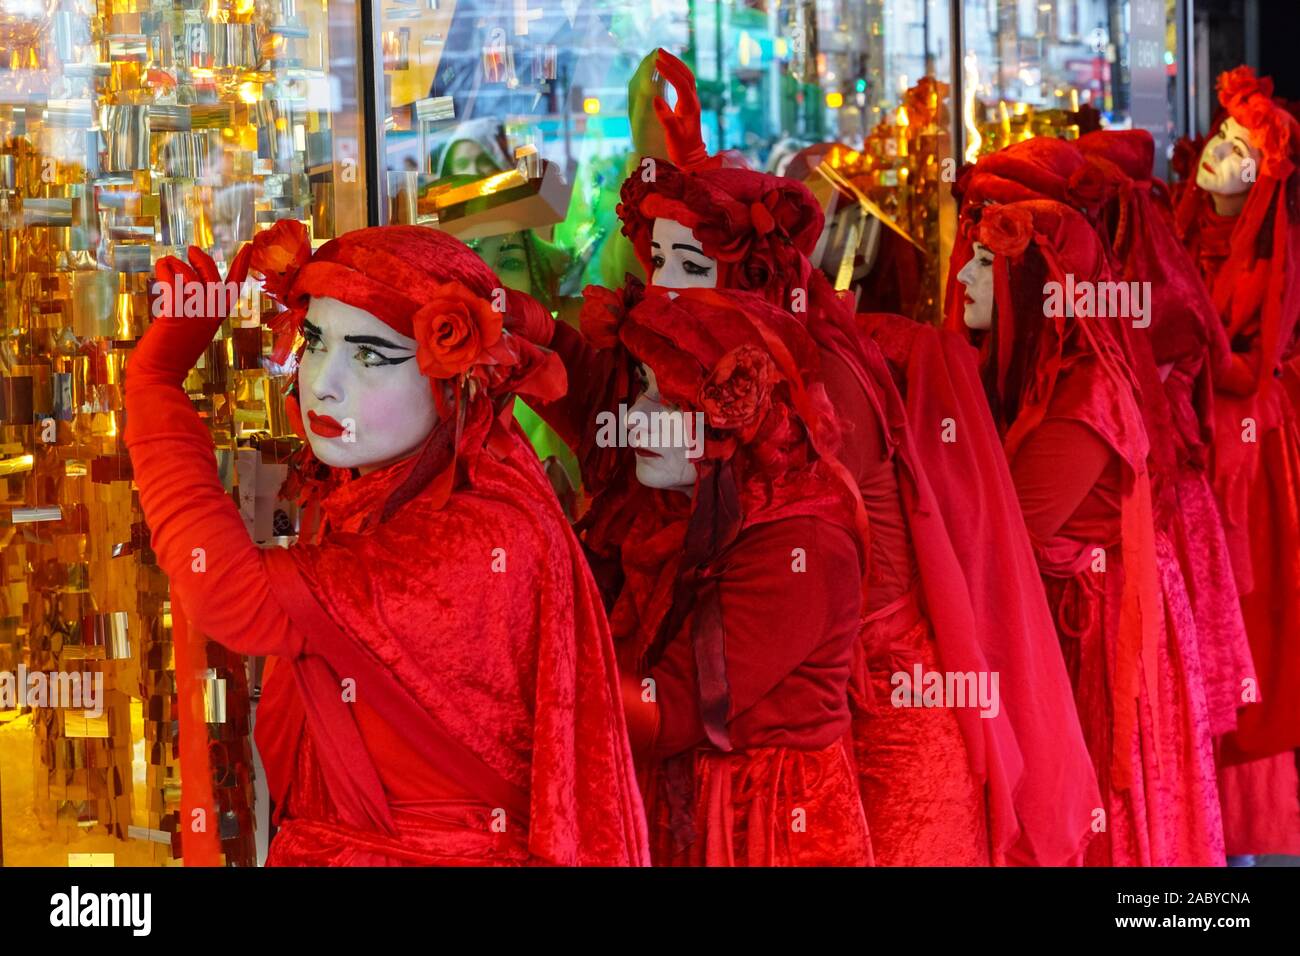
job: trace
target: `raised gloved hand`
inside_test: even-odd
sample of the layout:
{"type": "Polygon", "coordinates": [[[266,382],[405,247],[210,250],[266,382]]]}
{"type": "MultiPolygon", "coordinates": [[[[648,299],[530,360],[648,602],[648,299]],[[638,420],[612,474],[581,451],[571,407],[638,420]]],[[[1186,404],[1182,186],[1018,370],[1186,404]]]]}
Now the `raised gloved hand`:
{"type": "Polygon", "coordinates": [[[208,346],[221,323],[235,307],[239,290],[247,276],[252,249],[251,244],[245,244],[233,261],[224,282],[234,284],[235,294],[228,296],[218,287],[223,281],[213,259],[195,245],[188,248],[189,264],[174,256],[163,257],[156,265],[154,306],[157,316],[135,347],[127,362],[127,383],[141,384],[146,380],[179,386],[208,346]],[[196,288],[203,290],[203,296],[192,296],[189,291],[196,288]],[[198,305],[202,314],[190,314],[194,305],[198,305]],[[206,314],[209,303],[215,306],[213,314],[206,314]]]}
{"type": "Polygon", "coordinates": [[[702,138],[701,125],[701,109],[694,75],[684,62],[661,48],[657,51],[656,68],[662,77],[673,86],[677,93],[677,102],[674,109],[660,96],[652,103],[666,137],[669,161],[685,169],[697,168],[708,162],[710,158],[702,138]]]}

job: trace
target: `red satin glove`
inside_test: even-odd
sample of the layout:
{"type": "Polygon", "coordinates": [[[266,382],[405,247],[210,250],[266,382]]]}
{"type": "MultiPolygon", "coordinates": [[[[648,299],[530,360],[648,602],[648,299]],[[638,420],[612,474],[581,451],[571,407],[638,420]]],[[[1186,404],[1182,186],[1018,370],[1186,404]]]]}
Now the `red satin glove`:
{"type": "Polygon", "coordinates": [[[670,162],[684,169],[699,168],[709,163],[710,158],[701,135],[701,109],[694,75],[684,62],[661,48],[656,58],[656,68],[660,75],[674,87],[678,95],[676,107],[672,109],[662,97],[656,97],[653,106],[665,134],[670,162]]]}

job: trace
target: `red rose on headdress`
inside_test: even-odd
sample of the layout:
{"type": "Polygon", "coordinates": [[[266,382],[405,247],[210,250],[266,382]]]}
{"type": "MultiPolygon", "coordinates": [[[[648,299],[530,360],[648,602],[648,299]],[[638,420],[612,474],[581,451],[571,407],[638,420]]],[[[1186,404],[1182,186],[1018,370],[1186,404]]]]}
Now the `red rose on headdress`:
{"type": "Polygon", "coordinates": [[[1118,179],[1107,179],[1107,171],[1116,177],[1123,174],[1112,164],[1108,164],[1109,170],[1104,170],[1097,162],[1091,161],[1080,167],[1071,175],[1068,185],[1068,191],[1073,205],[1085,210],[1095,210],[1106,201],[1108,192],[1118,185],[1118,179]]]}
{"type": "Polygon", "coordinates": [[[809,254],[815,246],[822,229],[822,222],[816,201],[803,185],[783,185],[779,188],[768,191],[763,197],[762,207],[769,213],[778,233],[802,253],[809,254]]]}
{"type": "Polygon", "coordinates": [[[777,378],[775,366],[770,355],[751,344],[735,348],[719,359],[700,387],[698,403],[712,427],[723,429],[751,429],[765,418],[770,402],[772,388],[777,378]]]}
{"type": "Polygon", "coordinates": [[[998,255],[1018,256],[1022,254],[1032,239],[1034,231],[1033,217],[1030,211],[1012,206],[992,206],[986,209],[980,221],[978,236],[981,243],[998,255]]]}
{"type": "Polygon", "coordinates": [[[496,344],[502,333],[503,315],[492,308],[491,304],[458,282],[452,281],[442,285],[430,300],[413,315],[414,336],[417,342],[417,361],[422,373],[434,379],[452,378],[466,371],[481,361],[486,350],[496,344]]]}
{"type": "Polygon", "coordinates": [[[312,252],[310,239],[306,228],[302,222],[295,220],[279,220],[270,228],[256,235],[252,243],[253,250],[250,264],[251,268],[264,276],[264,287],[269,295],[282,300],[287,294],[298,272],[311,258],[312,252]]]}

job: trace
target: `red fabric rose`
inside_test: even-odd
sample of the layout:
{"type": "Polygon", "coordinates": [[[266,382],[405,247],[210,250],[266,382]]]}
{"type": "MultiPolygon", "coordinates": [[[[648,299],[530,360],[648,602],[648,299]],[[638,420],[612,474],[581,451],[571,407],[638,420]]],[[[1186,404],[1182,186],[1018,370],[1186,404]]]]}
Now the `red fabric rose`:
{"type": "Polygon", "coordinates": [[[1113,188],[1118,187],[1118,179],[1122,174],[1119,169],[1112,164],[1108,164],[1110,169],[1106,170],[1095,162],[1090,162],[1075,170],[1068,183],[1068,191],[1072,204],[1084,210],[1095,210],[1104,204],[1113,188]],[[1108,170],[1113,178],[1106,177],[1108,170]]]}
{"type": "Polygon", "coordinates": [[[459,375],[481,361],[486,351],[497,343],[502,334],[503,314],[494,310],[487,300],[476,295],[459,282],[453,281],[442,285],[430,301],[418,310],[413,317],[413,330],[417,345],[417,361],[423,374],[435,379],[447,379],[459,375]]]}
{"type": "Polygon", "coordinates": [[[295,220],[279,220],[268,229],[256,235],[252,242],[251,268],[264,276],[264,286],[267,293],[283,302],[289,291],[299,270],[311,259],[312,251],[310,239],[306,228],[302,222],[295,220]]]}
{"type": "Polygon", "coordinates": [[[1218,77],[1217,86],[1220,104],[1231,112],[1235,106],[1256,95],[1271,99],[1273,91],[1273,84],[1271,78],[1258,78],[1251,67],[1244,65],[1223,73],[1218,77]]]}
{"type": "MultiPolygon", "coordinates": [[[[743,204],[730,200],[719,201],[713,196],[711,214],[692,227],[693,234],[702,244],[707,254],[721,262],[737,262],[747,258],[754,244],[757,235],[750,221],[749,208],[743,204]]],[[[708,209],[707,204],[694,207],[708,209]]],[[[688,191],[687,202],[692,201],[688,191]]]]}
{"type": "Polygon", "coordinates": [[[1014,206],[993,206],[986,209],[980,221],[979,232],[979,241],[993,252],[1000,255],[1017,256],[1021,255],[1027,247],[1033,236],[1034,226],[1032,214],[1028,211],[1014,206]]]}
{"type": "Polygon", "coordinates": [[[770,404],[772,388],[777,378],[776,368],[768,353],[752,345],[743,345],[733,349],[720,358],[701,385],[698,402],[710,425],[720,429],[752,430],[763,420],[770,404]]]}

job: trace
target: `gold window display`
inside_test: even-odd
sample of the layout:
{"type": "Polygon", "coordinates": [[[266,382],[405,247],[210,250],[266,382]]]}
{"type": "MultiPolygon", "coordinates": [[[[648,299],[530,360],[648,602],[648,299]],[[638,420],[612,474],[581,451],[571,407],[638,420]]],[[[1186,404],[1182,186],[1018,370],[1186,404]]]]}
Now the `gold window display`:
{"type": "MultiPolygon", "coordinates": [[[[0,862],[6,865],[172,865],[183,856],[171,611],[166,578],[154,563],[123,443],[122,380],[129,351],[150,321],[149,288],[154,262],[194,244],[226,264],[261,225],[285,218],[303,220],[317,242],[365,224],[365,159],[358,109],[357,4],[273,0],[25,0],[0,7],[0,564],[0,862]],[[102,692],[89,708],[33,704],[34,680],[77,681],[102,692]]],[[[261,360],[270,351],[254,314],[225,328],[185,385],[213,430],[220,472],[258,541],[269,543],[292,532],[292,517],[274,509],[286,437],[279,376],[261,360]]],[[[215,799],[213,830],[227,866],[256,863],[248,669],[244,660],[209,642],[198,665],[215,799]]]]}

